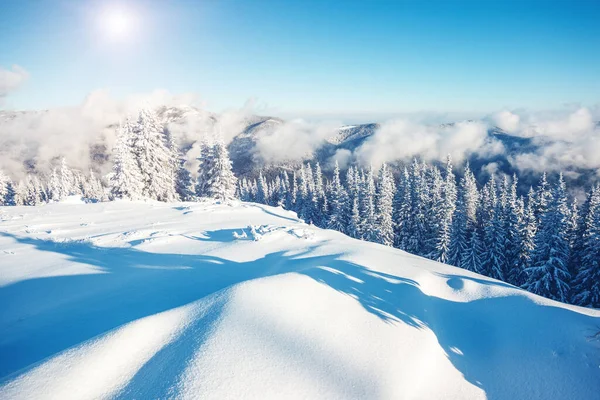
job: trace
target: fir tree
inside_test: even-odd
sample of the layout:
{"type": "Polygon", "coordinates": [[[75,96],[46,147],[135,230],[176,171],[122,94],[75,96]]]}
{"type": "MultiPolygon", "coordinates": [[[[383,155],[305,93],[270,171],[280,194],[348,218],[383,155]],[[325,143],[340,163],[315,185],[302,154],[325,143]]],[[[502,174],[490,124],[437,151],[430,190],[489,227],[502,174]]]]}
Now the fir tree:
{"type": "Polygon", "coordinates": [[[5,175],[0,169],[0,206],[7,206],[14,205],[14,192],[12,182],[9,176],[5,175]]]}
{"type": "MultiPolygon", "coordinates": [[[[113,151],[114,159],[114,163],[112,173],[109,180],[110,184],[110,193],[112,198],[121,198],[138,199],[142,198],[142,192],[144,183],[138,163],[134,156],[133,151],[132,124],[128,118],[124,123],[119,126],[117,141],[113,151]]],[[[53,184],[53,179],[51,176],[50,183],[50,193],[54,193],[53,184]]]]}
{"type": "Polygon", "coordinates": [[[573,283],[573,291],[572,302],[578,305],[597,308],[600,308],[600,187],[596,186],[590,192],[583,209],[582,216],[580,234],[578,238],[578,243],[574,248],[575,255],[579,263],[576,276],[573,283]]]}
{"type": "Polygon", "coordinates": [[[164,128],[160,123],[155,113],[147,108],[140,111],[137,122],[134,127],[133,132],[133,139],[132,143],[133,153],[141,171],[143,186],[142,193],[144,197],[161,201],[174,201],[178,199],[175,182],[176,176],[175,165],[172,152],[169,150],[164,128]]]}
{"type": "Polygon", "coordinates": [[[330,192],[330,215],[327,227],[347,234],[348,222],[348,215],[350,210],[348,208],[348,195],[340,180],[340,174],[338,162],[336,160],[330,192]]]}
{"type": "MultiPolygon", "coordinates": [[[[541,216],[540,226],[535,238],[535,248],[532,255],[530,267],[526,269],[528,277],[524,287],[531,292],[553,299],[564,302],[568,299],[570,275],[568,271],[569,251],[567,232],[567,220],[568,210],[565,185],[561,175],[550,201],[544,208],[545,212],[541,216]]],[[[538,196],[538,201],[543,197],[538,196]]]]}
{"type": "Polygon", "coordinates": [[[232,166],[227,149],[222,141],[219,140],[214,144],[212,153],[214,158],[212,164],[211,162],[212,169],[209,173],[209,179],[207,183],[206,192],[207,196],[222,201],[232,199],[235,197],[235,190],[237,182],[237,179],[232,171],[232,166]]]}
{"type": "Polygon", "coordinates": [[[393,176],[385,163],[381,167],[379,173],[376,197],[376,235],[375,242],[389,246],[393,246],[394,242],[394,230],[392,218],[393,216],[393,202],[396,189],[393,176]]]}

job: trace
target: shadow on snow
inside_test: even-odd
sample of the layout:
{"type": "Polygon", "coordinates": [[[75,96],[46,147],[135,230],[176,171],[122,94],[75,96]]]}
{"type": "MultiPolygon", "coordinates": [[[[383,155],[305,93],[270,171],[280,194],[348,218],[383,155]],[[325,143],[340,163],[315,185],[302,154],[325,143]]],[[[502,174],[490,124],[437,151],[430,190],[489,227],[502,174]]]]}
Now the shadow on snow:
{"type": "MultiPolygon", "coordinates": [[[[528,381],[534,398],[552,398],[554,386],[547,381],[531,387],[532,380],[539,379],[539,354],[552,353],[534,333],[552,332],[557,322],[569,324],[587,317],[591,326],[598,320],[560,308],[538,306],[525,296],[514,295],[500,298],[485,298],[467,302],[456,302],[428,295],[422,291],[416,281],[372,270],[340,259],[339,255],[310,256],[311,250],[290,256],[282,252],[272,253],[254,261],[238,262],[212,256],[151,253],[131,248],[101,248],[85,242],[60,243],[0,233],[21,243],[35,246],[38,250],[65,255],[71,261],[95,266],[100,273],[30,279],[0,288],[0,319],[3,323],[0,344],[0,377],[14,376],[26,372],[36,363],[129,322],[193,302],[234,284],[255,278],[291,272],[303,274],[354,299],[367,311],[388,323],[403,323],[415,328],[431,330],[449,359],[468,381],[484,390],[488,399],[523,398],[528,394],[522,392],[528,381]],[[526,361],[515,371],[515,358],[526,361]],[[20,319],[15,318],[17,311],[28,316],[20,319]]],[[[222,304],[217,304],[216,312],[203,318],[200,323],[205,325],[203,332],[192,330],[160,351],[142,367],[121,394],[138,393],[145,379],[163,380],[165,397],[188,361],[173,363],[168,348],[179,345],[186,335],[197,335],[194,341],[202,341],[208,326],[217,321],[222,304]],[[165,368],[170,364],[176,364],[177,368],[165,368]]],[[[506,285],[500,282],[448,274],[439,274],[454,290],[462,290],[466,279],[486,285],[506,285]]],[[[207,237],[189,237],[198,240],[231,240],[232,230],[207,232],[207,237]]],[[[554,365],[558,369],[568,369],[569,365],[554,365]]]]}

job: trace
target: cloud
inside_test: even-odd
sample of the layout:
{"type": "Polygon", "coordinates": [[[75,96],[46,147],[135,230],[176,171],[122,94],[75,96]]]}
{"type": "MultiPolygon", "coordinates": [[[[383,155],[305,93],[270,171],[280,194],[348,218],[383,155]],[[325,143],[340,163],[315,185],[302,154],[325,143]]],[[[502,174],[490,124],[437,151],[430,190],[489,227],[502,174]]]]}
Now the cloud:
{"type": "Polygon", "coordinates": [[[341,122],[329,121],[314,123],[308,122],[301,119],[297,119],[287,122],[274,123],[257,139],[256,149],[261,158],[265,161],[270,162],[296,161],[311,157],[313,152],[336,133],[341,125],[341,122]]]}
{"type": "Polygon", "coordinates": [[[520,119],[519,115],[518,115],[506,110],[493,114],[492,118],[496,125],[501,129],[505,131],[510,133],[514,132],[518,130],[520,125],[520,119]]]}
{"type": "Polygon", "coordinates": [[[430,125],[419,123],[406,119],[400,119],[387,122],[382,124],[375,134],[368,138],[356,151],[357,158],[361,164],[377,166],[397,160],[408,160],[415,157],[419,157],[428,160],[444,160],[449,153],[456,162],[461,162],[469,155],[475,153],[489,155],[504,151],[501,144],[487,135],[487,127],[484,123],[472,121],[466,121],[453,124],[439,125],[430,125]]]}
{"type": "Polygon", "coordinates": [[[526,114],[521,117],[521,127],[513,134],[523,137],[530,138],[536,146],[534,150],[525,153],[509,155],[509,161],[518,169],[524,171],[562,171],[571,176],[577,175],[572,169],[600,169],[600,128],[596,122],[598,117],[591,108],[582,107],[574,110],[562,110],[551,113],[545,112],[526,114]]]}
{"type": "MultiPolygon", "coordinates": [[[[81,170],[89,169],[93,165],[103,173],[109,172],[110,162],[103,164],[91,158],[110,153],[115,143],[116,127],[127,115],[135,115],[141,107],[178,106],[176,113],[189,114],[189,118],[183,118],[183,124],[170,124],[179,143],[189,143],[197,140],[205,135],[214,135],[215,125],[210,113],[191,107],[197,97],[192,94],[175,95],[163,90],[157,90],[149,93],[132,95],[122,99],[114,99],[107,90],[98,90],[89,94],[79,106],[39,111],[15,112],[7,111],[0,111],[0,168],[15,178],[22,177],[26,169],[32,167],[37,172],[46,173],[56,161],[57,157],[65,157],[70,165],[81,170]],[[96,154],[99,150],[103,154],[96,154]]],[[[171,119],[180,119],[180,114],[171,119]]]]}
{"type": "Polygon", "coordinates": [[[29,75],[26,70],[21,67],[17,65],[13,65],[10,70],[6,69],[0,68],[0,105],[4,98],[14,91],[23,84],[23,82],[27,80],[29,75]]]}

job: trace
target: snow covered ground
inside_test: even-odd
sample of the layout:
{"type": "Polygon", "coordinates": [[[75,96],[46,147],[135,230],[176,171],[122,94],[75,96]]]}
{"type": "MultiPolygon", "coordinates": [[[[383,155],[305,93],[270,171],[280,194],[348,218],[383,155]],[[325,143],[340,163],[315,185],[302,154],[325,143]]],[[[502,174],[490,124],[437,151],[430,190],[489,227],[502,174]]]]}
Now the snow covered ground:
{"type": "Polygon", "coordinates": [[[246,203],[231,204],[127,202],[80,204],[74,202],[34,207],[0,207],[0,399],[190,398],[423,399],[600,399],[600,343],[589,339],[600,327],[600,313],[547,300],[494,280],[374,244],[350,239],[337,232],[310,227],[297,220],[295,214],[275,208],[246,203]]]}

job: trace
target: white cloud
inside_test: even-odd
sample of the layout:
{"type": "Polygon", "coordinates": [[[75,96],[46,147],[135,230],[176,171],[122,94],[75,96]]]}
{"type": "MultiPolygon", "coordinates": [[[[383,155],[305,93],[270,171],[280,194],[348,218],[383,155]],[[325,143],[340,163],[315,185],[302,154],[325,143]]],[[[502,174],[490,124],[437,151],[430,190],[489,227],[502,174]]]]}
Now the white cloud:
{"type": "Polygon", "coordinates": [[[332,121],[316,123],[311,123],[300,119],[290,121],[277,124],[273,124],[271,128],[258,138],[257,145],[257,150],[262,158],[266,161],[271,162],[294,161],[301,160],[311,156],[313,151],[321,145],[327,139],[333,136],[337,131],[342,123],[332,121]]]}
{"type": "Polygon", "coordinates": [[[8,95],[22,85],[25,80],[27,80],[29,75],[26,70],[21,67],[17,65],[13,65],[11,69],[4,69],[0,67],[0,105],[3,100],[8,95]]]}
{"type": "Polygon", "coordinates": [[[415,157],[420,157],[426,160],[444,160],[449,153],[456,162],[462,162],[469,154],[478,153],[493,154],[503,150],[502,146],[494,140],[489,138],[487,134],[487,126],[480,122],[466,121],[448,125],[427,125],[410,121],[406,119],[388,121],[382,124],[379,130],[357,149],[356,154],[359,161],[364,165],[372,165],[376,167],[385,162],[391,162],[397,160],[406,160],[415,157]]]}
{"type": "Polygon", "coordinates": [[[520,116],[509,111],[505,110],[492,115],[492,118],[495,124],[500,128],[505,131],[510,133],[514,132],[518,130],[520,125],[520,116]]]}

